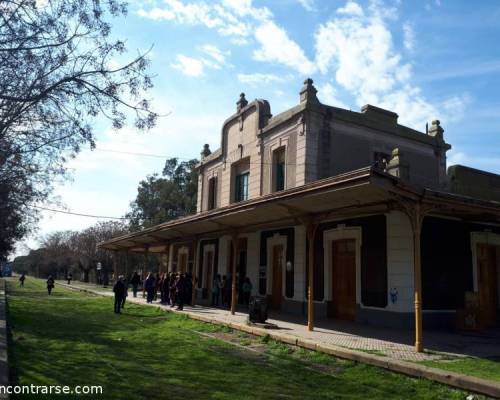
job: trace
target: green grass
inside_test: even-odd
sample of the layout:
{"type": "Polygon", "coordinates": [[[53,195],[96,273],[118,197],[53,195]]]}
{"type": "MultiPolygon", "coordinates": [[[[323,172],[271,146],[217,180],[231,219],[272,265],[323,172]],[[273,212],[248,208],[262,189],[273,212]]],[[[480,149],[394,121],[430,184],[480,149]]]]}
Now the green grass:
{"type": "MultiPolygon", "coordinates": [[[[105,399],[363,399],[465,399],[466,393],[423,379],[415,379],[373,367],[339,359],[323,354],[290,347],[271,340],[253,340],[265,348],[265,354],[259,354],[227,343],[216,338],[208,338],[195,332],[239,335],[225,328],[192,320],[183,316],[162,311],[157,308],[128,304],[123,315],[115,315],[112,311],[112,299],[93,296],[56,286],[53,296],[47,296],[43,281],[28,279],[25,288],[19,288],[15,281],[8,282],[8,319],[11,333],[9,351],[12,383],[24,385],[102,385],[105,399]]],[[[244,342],[252,338],[240,337],[244,342]]],[[[60,395],[57,399],[70,398],[60,395]]]]}
{"type": "Polygon", "coordinates": [[[431,367],[438,368],[450,371],[486,379],[491,380],[500,381],[500,362],[484,359],[468,357],[469,358],[464,358],[448,360],[428,361],[421,362],[421,364],[431,367]]]}

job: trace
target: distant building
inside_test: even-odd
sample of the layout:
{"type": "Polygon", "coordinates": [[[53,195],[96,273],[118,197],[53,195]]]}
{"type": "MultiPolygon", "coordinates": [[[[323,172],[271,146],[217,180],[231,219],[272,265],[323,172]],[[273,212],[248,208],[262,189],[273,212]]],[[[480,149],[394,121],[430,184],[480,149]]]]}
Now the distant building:
{"type": "Polygon", "coordinates": [[[212,152],[205,144],[199,165],[197,214],[107,241],[100,246],[114,251],[161,252],[168,254],[168,271],[189,271],[197,277],[197,302],[208,303],[214,276],[218,274],[229,276],[236,266],[236,291],[240,292],[245,276],[253,282],[253,295],[268,296],[272,309],[308,315],[310,329],[314,327],[314,316],[352,320],[381,326],[410,327],[417,325],[417,349],[421,349],[421,322],[430,327],[448,327],[467,324],[475,327],[493,325],[499,318],[500,254],[500,176],[459,165],[446,168],[446,152],[452,147],[445,141],[440,121],[434,121],[425,133],[398,124],[398,114],[367,104],[359,113],[325,105],[318,101],[312,80],[307,79],[301,89],[299,105],[272,117],[269,103],[264,100],[247,101],[242,93],[235,113],[223,123],[220,148],[212,152]]]}

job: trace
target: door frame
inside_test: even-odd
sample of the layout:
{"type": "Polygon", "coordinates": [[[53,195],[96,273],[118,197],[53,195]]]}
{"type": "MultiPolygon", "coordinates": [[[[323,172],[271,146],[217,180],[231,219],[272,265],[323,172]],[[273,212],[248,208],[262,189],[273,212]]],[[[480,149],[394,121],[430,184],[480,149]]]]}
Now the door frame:
{"type": "Polygon", "coordinates": [[[183,273],[189,272],[189,247],[187,246],[183,246],[178,249],[177,259],[176,272],[185,272],[183,273]],[[185,271],[181,271],[180,267],[180,263],[181,255],[185,255],[186,259],[186,266],[185,271]]]}
{"type": "Polygon", "coordinates": [[[278,248],[279,249],[280,259],[277,260],[281,262],[277,265],[282,264],[279,266],[281,277],[281,279],[271,280],[271,292],[269,301],[271,309],[277,310],[281,310],[283,301],[283,294],[284,290],[283,285],[283,278],[285,267],[286,262],[285,260],[286,256],[284,250],[283,244],[274,244],[271,249],[272,270],[271,275],[273,277],[278,273],[275,268],[276,254],[275,249],[278,248]],[[274,292],[274,286],[279,283],[279,290],[277,294],[276,304],[275,305],[274,292]]]}
{"type": "MultiPolygon", "coordinates": [[[[477,293],[479,291],[478,282],[478,263],[477,244],[483,244],[500,247],[500,235],[492,232],[471,232],[471,240],[470,238],[472,255],[473,279],[473,291],[477,293]]],[[[499,291],[499,297],[500,295],[500,282],[497,276],[497,287],[499,291]]],[[[499,252],[497,248],[497,257],[499,252]]],[[[496,306],[500,308],[500,304],[496,306]]],[[[497,269],[498,267],[498,260],[497,262],[497,269]]],[[[499,273],[497,270],[497,274],[499,273]]]]}
{"type": "Polygon", "coordinates": [[[339,224],[335,229],[324,231],[323,236],[324,262],[324,302],[332,301],[332,242],[337,240],[350,239],[354,239],[356,252],[355,260],[356,288],[356,305],[362,306],[361,299],[361,256],[362,234],[362,227],[347,227],[343,224],[339,224]]]}
{"type": "Polygon", "coordinates": [[[201,285],[202,289],[207,289],[209,283],[206,279],[206,273],[208,257],[208,253],[212,251],[212,268],[214,272],[215,270],[215,245],[213,244],[207,244],[203,246],[202,257],[201,261],[202,263],[202,268],[201,285]]]}
{"type": "Polygon", "coordinates": [[[287,251],[287,236],[276,233],[271,237],[267,238],[267,252],[266,259],[267,257],[266,282],[266,295],[272,295],[273,279],[273,250],[275,245],[283,245],[283,250],[284,264],[282,267],[282,272],[281,276],[282,282],[281,288],[282,286],[282,298],[286,298],[286,263],[288,260],[286,259],[287,251]]]}

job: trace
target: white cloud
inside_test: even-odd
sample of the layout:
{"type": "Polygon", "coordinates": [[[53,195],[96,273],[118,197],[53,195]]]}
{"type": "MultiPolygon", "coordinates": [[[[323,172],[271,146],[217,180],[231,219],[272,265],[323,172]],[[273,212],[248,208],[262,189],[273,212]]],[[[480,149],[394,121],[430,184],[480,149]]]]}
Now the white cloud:
{"type": "Polygon", "coordinates": [[[226,57],[231,53],[228,51],[223,51],[214,45],[207,44],[201,47],[201,51],[203,52],[212,58],[217,64],[221,65],[221,66],[226,64],[226,57]]]}
{"type": "Polygon", "coordinates": [[[251,0],[224,0],[221,2],[212,2],[208,3],[202,2],[183,2],[179,0],[164,0],[163,7],[154,7],[149,9],[141,8],[137,11],[139,16],[159,21],[163,20],[172,21],[180,24],[201,25],[211,29],[215,29],[218,33],[224,36],[230,36],[241,43],[245,40],[240,39],[251,35],[254,24],[272,18],[272,13],[267,7],[254,7],[251,0]]]}
{"type": "Polygon", "coordinates": [[[314,0],[297,0],[302,7],[308,11],[315,11],[316,8],[314,0]]]}
{"type": "Polygon", "coordinates": [[[345,6],[337,9],[337,13],[339,14],[343,14],[357,16],[363,16],[364,14],[363,10],[359,4],[353,1],[348,1],[345,6]]]}
{"type": "Polygon", "coordinates": [[[241,73],[236,76],[240,82],[254,86],[261,84],[280,83],[284,82],[289,80],[290,76],[286,77],[280,76],[273,74],[256,73],[248,74],[243,74],[241,73]]]}
{"type": "Polygon", "coordinates": [[[449,166],[458,164],[463,165],[471,166],[474,168],[482,169],[488,171],[498,174],[500,173],[500,157],[496,157],[474,156],[466,152],[458,150],[453,149],[448,153],[447,160],[447,165],[449,166]]]}
{"type": "Polygon", "coordinates": [[[180,71],[184,74],[188,76],[194,77],[198,77],[203,75],[205,65],[203,61],[199,59],[193,58],[180,54],[175,57],[177,62],[170,65],[174,68],[180,71]]]}
{"type": "Polygon", "coordinates": [[[416,41],[416,37],[414,29],[412,25],[413,24],[408,23],[403,24],[403,28],[404,40],[403,39],[404,46],[407,50],[412,51],[414,50],[416,41]]]}
{"type": "Polygon", "coordinates": [[[227,62],[226,58],[230,53],[230,51],[222,51],[216,45],[207,44],[200,47],[199,51],[204,55],[197,58],[180,54],[176,55],[176,62],[171,64],[171,67],[178,70],[187,76],[194,77],[199,77],[204,75],[206,69],[220,69],[224,66],[230,66],[227,62]]]}
{"type": "Polygon", "coordinates": [[[350,108],[342,101],[338,98],[338,94],[336,89],[330,82],[318,87],[318,97],[321,102],[325,104],[346,109],[350,108]]]}
{"type": "Polygon", "coordinates": [[[251,17],[257,20],[266,20],[272,17],[272,13],[268,8],[264,7],[254,7],[251,0],[223,0],[223,5],[224,5],[236,13],[239,17],[251,17]]]}
{"type": "Polygon", "coordinates": [[[303,74],[309,74],[313,72],[315,68],[312,62],[307,58],[302,49],[296,42],[289,38],[288,34],[285,29],[281,28],[272,21],[268,21],[257,28],[255,35],[256,39],[260,44],[260,48],[254,51],[254,58],[259,61],[276,62],[292,68],[303,74]]]}
{"type": "MultiPolygon", "coordinates": [[[[316,57],[315,62],[320,72],[325,75],[334,74],[336,83],[353,95],[358,106],[369,103],[395,111],[399,114],[401,123],[421,129],[426,122],[439,116],[441,120],[452,119],[456,112],[451,110],[463,107],[468,100],[463,96],[457,96],[437,102],[426,99],[420,88],[412,82],[411,64],[404,61],[402,55],[395,49],[390,22],[396,21],[397,11],[376,0],[372,0],[367,8],[363,10],[356,2],[348,1],[345,6],[339,9],[336,16],[329,21],[320,25],[315,34],[316,57]]],[[[414,35],[411,40],[416,40],[414,35]]]]}

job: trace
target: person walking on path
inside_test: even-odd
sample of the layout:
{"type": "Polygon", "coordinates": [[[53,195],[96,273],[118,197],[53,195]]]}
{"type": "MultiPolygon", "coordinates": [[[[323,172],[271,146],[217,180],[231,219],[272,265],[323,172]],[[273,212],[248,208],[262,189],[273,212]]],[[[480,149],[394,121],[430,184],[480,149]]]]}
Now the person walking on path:
{"type": "Polygon", "coordinates": [[[48,295],[51,295],[53,289],[55,285],[55,282],[52,276],[53,275],[49,275],[49,276],[46,282],[47,284],[48,295]]]}
{"type": "Polygon", "coordinates": [[[68,273],[67,276],[67,284],[70,285],[71,283],[72,277],[72,273],[68,273]]]}
{"type": "Polygon", "coordinates": [[[23,272],[19,278],[20,286],[23,287],[24,287],[24,284],[26,277],[24,273],[23,272]]]}
{"type": "Polygon", "coordinates": [[[212,306],[219,306],[219,300],[221,288],[220,289],[221,282],[221,278],[219,274],[217,274],[212,284],[212,306]]]}
{"type": "Polygon", "coordinates": [[[141,282],[141,279],[137,271],[134,271],[134,273],[130,281],[130,282],[132,286],[133,293],[133,297],[135,298],[137,297],[138,287],[141,282]]]}
{"type": "Polygon", "coordinates": [[[246,277],[242,286],[243,297],[243,301],[244,305],[248,306],[249,304],[251,292],[253,287],[251,282],[249,278],[247,277],[246,277]]]}
{"type": "Polygon", "coordinates": [[[118,314],[122,313],[121,312],[120,310],[124,301],[125,293],[125,285],[123,281],[123,277],[121,274],[113,287],[114,297],[114,312],[118,314]]]}
{"type": "Polygon", "coordinates": [[[144,284],[144,288],[146,292],[147,296],[147,303],[152,304],[153,301],[156,288],[156,283],[154,275],[150,272],[147,277],[144,284]]]}

